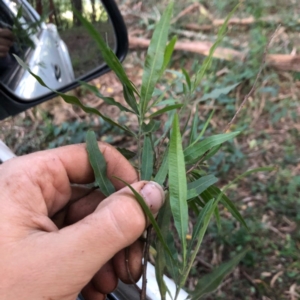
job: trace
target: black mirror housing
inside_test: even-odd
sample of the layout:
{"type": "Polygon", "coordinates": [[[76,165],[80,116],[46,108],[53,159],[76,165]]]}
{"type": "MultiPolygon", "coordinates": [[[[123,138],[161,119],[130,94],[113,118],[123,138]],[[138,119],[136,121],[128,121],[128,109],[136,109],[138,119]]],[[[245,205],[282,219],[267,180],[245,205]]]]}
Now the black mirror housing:
{"type": "MultiPolygon", "coordinates": [[[[23,99],[9,88],[0,80],[0,120],[7,118],[7,117],[15,115],[39,104],[53,98],[56,93],[51,92],[41,95],[43,96],[27,99],[23,99]]],[[[115,41],[114,50],[117,57],[121,62],[125,59],[128,49],[128,39],[126,26],[118,8],[116,4],[113,0],[101,0],[102,3],[106,10],[113,28],[115,36],[115,41]]],[[[85,81],[87,82],[104,74],[110,70],[108,66],[104,62],[102,65],[95,68],[91,71],[73,80],[66,85],[56,90],[61,92],[65,92],[75,88],[80,85],[78,81],[85,81]]]]}

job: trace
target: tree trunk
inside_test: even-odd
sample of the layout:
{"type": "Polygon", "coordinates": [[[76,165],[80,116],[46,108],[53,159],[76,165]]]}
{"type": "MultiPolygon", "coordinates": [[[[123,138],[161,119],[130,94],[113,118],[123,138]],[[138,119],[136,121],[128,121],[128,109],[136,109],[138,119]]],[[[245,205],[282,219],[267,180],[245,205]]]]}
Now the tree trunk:
{"type": "Polygon", "coordinates": [[[43,9],[42,0],[36,0],[36,10],[40,16],[43,14],[43,9]]]}
{"type": "MultiPolygon", "coordinates": [[[[82,0],[71,0],[72,5],[73,9],[76,9],[81,15],[82,13],[82,0]]],[[[73,24],[74,26],[78,26],[80,25],[80,21],[79,20],[73,12],[73,24]]]]}
{"type": "Polygon", "coordinates": [[[91,0],[92,9],[92,13],[91,16],[92,22],[95,22],[96,21],[96,17],[95,4],[95,0],[91,0]]]}
{"type": "Polygon", "coordinates": [[[52,23],[53,23],[53,18],[55,9],[54,6],[53,0],[49,0],[49,6],[50,10],[49,17],[49,22],[52,23]]]}

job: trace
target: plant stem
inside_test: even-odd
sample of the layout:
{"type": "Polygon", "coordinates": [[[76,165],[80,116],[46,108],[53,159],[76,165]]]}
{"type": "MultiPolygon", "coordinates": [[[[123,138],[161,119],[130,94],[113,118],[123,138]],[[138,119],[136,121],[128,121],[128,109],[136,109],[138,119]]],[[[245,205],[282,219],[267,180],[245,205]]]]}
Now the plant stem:
{"type": "Polygon", "coordinates": [[[143,119],[140,117],[138,117],[139,126],[138,139],[138,180],[141,180],[141,171],[142,159],[141,155],[142,151],[142,129],[143,119]]]}
{"type": "Polygon", "coordinates": [[[143,267],[143,277],[142,284],[141,295],[140,299],[142,300],[146,300],[146,296],[147,278],[147,264],[149,256],[150,242],[151,236],[152,226],[149,226],[147,229],[147,234],[146,241],[143,258],[144,262],[143,267]]]}

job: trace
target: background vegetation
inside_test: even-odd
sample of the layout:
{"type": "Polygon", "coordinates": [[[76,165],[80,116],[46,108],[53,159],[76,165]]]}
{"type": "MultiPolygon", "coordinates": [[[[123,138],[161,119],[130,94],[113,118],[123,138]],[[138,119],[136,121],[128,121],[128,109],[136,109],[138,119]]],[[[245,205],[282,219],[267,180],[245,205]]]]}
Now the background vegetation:
{"type": "MultiPolygon", "coordinates": [[[[250,232],[239,226],[226,210],[221,211],[223,222],[221,232],[213,222],[209,228],[187,287],[192,289],[201,275],[207,273],[214,267],[234,256],[248,244],[251,249],[236,269],[209,299],[300,299],[300,161],[299,157],[300,137],[300,73],[293,71],[282,71],[269,66],[264,69],[257,88],[239,116],[234,129],[244,131],[234,142],[227,145],[209,164],[211,171],[225,183],[247,169],[276,163],[279,168],[277,173],[253,175],[232,188],[229,193],[236,203],[247,222],[250,232]]],[[[238,50],[245,55],[245,61],[218,59],[214,59],[212,68],[200,85],[196,95],[199,101],[194,109],[198,111],[203,124],[213,109],[216,111],[210,122],[208,133],[220,133],[232,117],[236,109],[252,86],[267,41],[280,23],[281,27],[270,49],[270,53],[287,54],[297,54],[300,50],[300,7],[295,0],[277,0],[255,1],[243,1],[235,17],[245,18],[253,17],[254,21],[246,25],[231,25],[221,47],[238,50]],[[203,94],[212,93],[211,99],[203,100],[203,94]],[[225,87],[237,85],[230,90],[225,87]]],[[[136,148],[131,138],[103,123],[97,118],[86,114],[62,102],[58,97],[12,118],[0,122],[0,137],[19,155],[66,144],[83,142],[87,128],[93,127],[100,139],[116,146],[125,146],[133,150],[136,148]]],[[[174,20],[170,30],[182,42],[212,41],[216,39],[217,25],[213,21],[225,18],[236,1],[180,1],[175,2],[174,20]],[[177,19],[184,9],[192,5],[196,7],[177,19]],[[195,24],[202,29],[196,31],[192,30],[187,24],[195,24]]],[[[136,37],[149,38],[155,23],[164,9],[168,1],[139,1],[119,0],[118,3],[127,24],[130,35],[136,37]]],[[[183,67],[189,72],[195,72],[205,57],[186,50],[175,52],[171,65],[172,70],[158,88],[169,93],[182,93],[181,79],[176,71],[183,67]]],[[[124,114],[107,105],[83,88],[79,88],[72,92],[85,102],[102,109],[107,114],[125,124],[136,122],[124,114]]],[[[132,81],[138,86],[141,81],[141,62],[146,52],[134,45],[123,65],[132,81]]],[[[121,88],[111,73],[93,81],[104,95],[112,95],[122,103],[121,88]]]]}

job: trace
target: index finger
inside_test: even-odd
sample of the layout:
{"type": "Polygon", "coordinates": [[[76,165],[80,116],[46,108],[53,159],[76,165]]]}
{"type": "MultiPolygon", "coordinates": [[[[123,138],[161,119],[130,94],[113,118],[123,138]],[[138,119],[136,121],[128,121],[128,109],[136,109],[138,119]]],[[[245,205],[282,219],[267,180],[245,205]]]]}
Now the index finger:
{"type": "MultiPolygon", "coordinates": [[[[55,149],[42,151],[9,160],[0,166],[0,184],[6,185],[12,182],[23,187],[21,193],[14,193],[14,198],[21,202],[28,201],[35,207],[40,207],[39,204],[33,205],[33,199],[38,202],[43,199],[47,207],[48,215],[52,215],[64,207],[70,199],[71,193],[70,183],[83,184],[94,182],[94,174],[89,162],[88,155],[84,144],[66,146],[55,149]]],[[[127,160],[120,152],[110,145],[100,142],[99,147],[107,163],[107,175],[111,180],[117,190],[123,188],[124,184],[112,176],[120,177],[129,183],[137,182],[137,174],[135,170],[127,160]]]]}
{"type": "Polygon", "coordinates": [[[12,40],[12,41],[14,40],[14,36],[11,30],[10,30],[6,28],[0,28],[0,37],[1,37],[12,40]]]}

